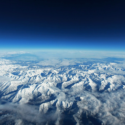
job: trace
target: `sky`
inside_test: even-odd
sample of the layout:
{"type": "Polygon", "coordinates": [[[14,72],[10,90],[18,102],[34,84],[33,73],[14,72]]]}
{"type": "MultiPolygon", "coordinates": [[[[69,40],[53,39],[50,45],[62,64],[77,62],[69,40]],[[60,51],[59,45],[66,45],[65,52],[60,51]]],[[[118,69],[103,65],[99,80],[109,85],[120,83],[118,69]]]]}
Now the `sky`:
{"type": "Polygon", "coordinates": [[[125,51],[124,47],[125,45],[125,1],[121,0],[117,0],[111,1],[112,0],[104,1],[96,1],[98,0],[93,1],[89,0],[79,1],[74,1],[68,2],[61,0],[62,1],[34,0],[1,0],[0,3],[0,49],[41,49],[65,49],[92,50],[115,51],[125,51]]]}

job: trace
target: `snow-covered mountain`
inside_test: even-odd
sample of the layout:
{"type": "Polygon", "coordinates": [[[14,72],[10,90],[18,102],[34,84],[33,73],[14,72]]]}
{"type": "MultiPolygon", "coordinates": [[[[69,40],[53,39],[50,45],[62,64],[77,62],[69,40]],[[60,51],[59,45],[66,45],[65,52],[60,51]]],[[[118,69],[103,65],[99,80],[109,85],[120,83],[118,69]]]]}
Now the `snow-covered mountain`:
{"type": "Polygon", "coordinates": [[[124,60],[112,60],[102,59],[95,61],[95,60],[75,59],[65,59],[43,60],[34,62],[30,61],[26,61],[19,63],[19,61],[14,61],[7,59],[1,58],[0,63],[0,124],[13,124],[18,125],[33,124],[54,125],[52,124],[61,125],[110,125],[124,125],[125,123],[125,66],[124,60]]]}

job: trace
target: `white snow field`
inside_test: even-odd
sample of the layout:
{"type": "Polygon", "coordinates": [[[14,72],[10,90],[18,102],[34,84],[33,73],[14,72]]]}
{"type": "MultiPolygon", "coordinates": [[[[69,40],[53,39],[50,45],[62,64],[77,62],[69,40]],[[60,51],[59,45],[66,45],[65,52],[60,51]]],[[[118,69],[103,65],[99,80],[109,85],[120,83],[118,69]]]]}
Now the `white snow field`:
{"type": "Polygon", "coordinates": [[[0,124],[8,124],[23,125],[28,124],[35,125],[33,124],[40,125],[90,125],[125,125],[125,60],[121,61],[117,59],[116,61],[108,61],[104,59],[85,61],[85,59],[76,60],[70,59],[52,60],[52,65],[50,60],[44,60],[37,62],[28,61],[24,61],[23,65],[18,61],[14,61],[7,59],[0,58],[0,124]]]}

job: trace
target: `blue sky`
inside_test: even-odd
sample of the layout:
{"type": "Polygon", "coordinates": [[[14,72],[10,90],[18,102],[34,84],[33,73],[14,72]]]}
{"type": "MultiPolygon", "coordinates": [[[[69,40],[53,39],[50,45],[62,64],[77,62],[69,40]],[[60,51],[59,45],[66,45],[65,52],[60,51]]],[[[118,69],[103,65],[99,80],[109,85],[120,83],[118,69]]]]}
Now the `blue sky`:
{"type": "Polygon", "coordinates": [[[51,37],[50,35],[49,39],[47,36],[46,38],[38,37],[34,36],[28,37],[23,36],[23,38],[21,35],[17,37],[16,35],[14,38],[14,35],[10,37],[4,37],[0,35],[0,49],[72,49],[89,50],[97,50],[114,51],[125,51],[124,47],[125,45],[125,38],[91,38],[84,38],[76,37],[74,39],[74,36],[69,38],[61,37],[60,38],[55,36],[56,37],[51,37]]]}
{"type": "Polygon", "coordinates": [[[0,49],[58,49],[62,49],[91,50],[114,51],[125,51],[124,47],[125,45],[125,18],[124,14],[125,14],[124,2],[117,1],[111,2],[110,1],[106,2],[100,1],[101,2],[89,1],[77,2],[73,1],[69,4],[61,1],[56,3],[52,2],[40,1],[30,1],[30,3],[26,1],[14,1],[8,2],[2,1],[0,4],[0,49]]]}

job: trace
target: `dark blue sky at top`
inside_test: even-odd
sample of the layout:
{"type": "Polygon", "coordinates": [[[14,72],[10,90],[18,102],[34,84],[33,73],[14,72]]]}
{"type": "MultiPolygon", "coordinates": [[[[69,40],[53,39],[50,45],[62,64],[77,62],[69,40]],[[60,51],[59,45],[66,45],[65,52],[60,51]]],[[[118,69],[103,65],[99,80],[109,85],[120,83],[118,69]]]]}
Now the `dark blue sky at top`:
{"type": "Polygon", "coordinates": [[[36,48],[43,49],[78,49],[101,50],[124,50],[125,42],[125,1],[115,1],[117,0],[111,1],[112,0],[104,1],[70,1],[72,2],[59,1],[37,0],[14,0],[10,1],[5,0],[1,0],[0,3],[0,49],[19,49],[17,48],[24,49],[38,49],[36,48]]]}

